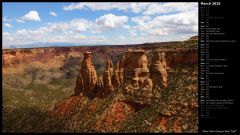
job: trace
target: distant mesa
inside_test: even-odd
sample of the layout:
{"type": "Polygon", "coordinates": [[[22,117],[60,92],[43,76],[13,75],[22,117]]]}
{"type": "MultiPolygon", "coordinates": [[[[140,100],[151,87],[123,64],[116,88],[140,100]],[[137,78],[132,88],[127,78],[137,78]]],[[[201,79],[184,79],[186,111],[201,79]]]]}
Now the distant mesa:
{"type": "Polygon", "coordinates": [[[190,41],[195,40],[199,40],[199,37],[198,36],[195,36],[191,37],[187,40],[190,41]]]}
{"type": "MultiPolygon", "coordinates": [[[[197,64],[198,60],[198,53],[197,40],[189,41],[181,42],[175,41],[169,42],[155,43],[139,44],[135,44],[123,46],[124,45],[113,45],[91,46],[82,46],[60,47],[49,47],[41,48],[7,49],[3,49],[2,54],[3,71],[3,75],[9,74],[13,74],[17,72],[20,72],[25,69],[25,67],[33,62],[38,62],[42,64],[48,68],[56,68],[61,66],[66,61],[70,58],[83,58],[83,52],[94,52],[100,59],[105,58],[110,56],[115,63],[113,67],[114,70],[112,76],[112,85],[115,87],[123,84],[123,74],[124,64],[126,64],[125,59],[133,52],[137,52],[143,50],[147,51],[151,51],[156,49],[160,49],[165,51],[165,55],[166,63],[169,67],[173,67],[181,65],[197,64]],[[117,62],[117,56],[121,55],[125,54],[123,58],[120,58],[117,62]],[[133,49],[127,49],[131,47],[133,49]],[[142,49],[136,49],[140,47],[142,49]]],[[[192,39],[197,39],[198,36],[194,36],[195,38],[192,37],[192,39]]],[[[105,75],[103,73],[102,77],[105,75]]]]}

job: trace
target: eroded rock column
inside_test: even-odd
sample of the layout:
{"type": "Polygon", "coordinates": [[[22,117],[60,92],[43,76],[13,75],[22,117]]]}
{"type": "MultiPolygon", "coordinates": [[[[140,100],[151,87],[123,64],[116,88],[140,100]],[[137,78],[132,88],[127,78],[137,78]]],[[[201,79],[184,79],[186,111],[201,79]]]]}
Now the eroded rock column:
{"type": "Polygon", "coordinates": [[[141,99],[141,101],[146,101],[151,100],[152,92],[152,87],[153,87],[151,78],[150,77],[148,66],[148,62],[145,50],[133,50],[130,52],[124,53],[128,55],[127,56],[125,61],[124,72],[124,91],[126,94],[134,96],[137,99],[141,99]]]}
{"type": "Polygon", "coordinates": [[[168,86],[168,82],[167,77],[168,79],[167,68],[168,68],[166,64],[165,56],[165,52],[157,50],[153,51],[152,63],[150,67],[151,71],[151,77],[154,83],[154,85],[155,85],[161,88],[162,89],[166,88],[168,86]]]}
{"type": "Polygon", "coordinates": [[[112,84],[113,70],[113,66],[112,62],[110,58],[108,58],[106,62],[106,69],[104,73],[103,79],[104,85],[104,91],[105,95],[108,95],[114,91],[114,88],[112,84]]]}
{"type": "Polygon", "coordinates": [[[96,86],[97,78],[97,74],[95,68],[92,63],[92,59],[91,56],[92,52],[85,52],[84,55],[83,61],[82,61],[80,73],[78,77],[76,86],[75,90],[75,94],[84,93],[82,94],[86,95],[90,97],[94,96],[95,84],[96,86]]]}
{"type": "Polygon", "coordinates": [[[104,88],[103,77],[101,74],[98,78],[96,85],[97,95],[97,97],[101,98],[105,97],[104,88]]]}

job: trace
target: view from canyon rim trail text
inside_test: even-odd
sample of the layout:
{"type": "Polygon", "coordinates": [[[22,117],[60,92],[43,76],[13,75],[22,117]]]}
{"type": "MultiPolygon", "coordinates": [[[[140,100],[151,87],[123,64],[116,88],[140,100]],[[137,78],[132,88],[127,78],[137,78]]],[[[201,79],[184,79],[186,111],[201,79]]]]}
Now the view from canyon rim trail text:
{"type": "Polygon", "coordinates": [[[177,2],[153,3],[66,3],[5,3],[3,5],[3,48],[2,52],[3,104],[3,132],[141,132],[178,133],[187,132],[194,133],[198,131],[198,35],[198,3],[192,3],[177,2]],[[10,12],[15,10],[19,12],[10,12]]]}

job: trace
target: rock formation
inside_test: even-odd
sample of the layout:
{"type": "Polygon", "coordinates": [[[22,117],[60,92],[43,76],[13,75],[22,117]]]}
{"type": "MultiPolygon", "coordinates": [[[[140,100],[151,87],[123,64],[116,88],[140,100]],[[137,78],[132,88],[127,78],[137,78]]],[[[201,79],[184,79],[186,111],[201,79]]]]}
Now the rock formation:
{"type": "Polygon", "coordinates": [[[104,76],[100,75],[97,80],[96,87],[97,93],[97,97],[102,98],[105,96],[104,89],[103,77],[104,76]]]}
{"type": "Polygon", "coordinates": [[[163,89],[167,87],[167,78],[168,76],[167,71],[167,67],[165,57],[165,52],[160,51],[157,50],[153,51],[153,53],[152,62],[150,67],[151,73],[151,78],[153,79],[154,83],[154,85],[156,85],[162,89],[163,89]]]}
{"type": "Polygon", "coordinates": [[[126,60],[125,58],[124,77],[124,90],[125,94],[131,95],[137,97],[135,98],[140,98],[148,100],[150,100],[150,99],[152,95],[152,90],[153,84],[152,86],[152,81],[149,74],[148,63],[146,53],[144,50],[135,50],[131,51],[125,52],[126,60]]]}
{"type": "MultiPolygon", "coordinates": [[[[82,57],[81,52],[85,52],[89,50],[93,51],[97,54],[99,58],[105,58],[106,56],[110,56],[115,57],[121,54],[131,46],[135,50],[138,46],[134,45],[128,46],[118,46],[114,45],[114,47],[109,45],[110,46],[92,47],[87,46],[73,47],[53,47],[41,48],[9,49],[2,49],[2,71],[4,76],[10,74],[19,73],[21,69],[29,68],[28,64],[29,65],[35,65],[35,62],[38,62],[44,65],[43,68],[50,69],[52,68],[57,69],[61,68],[65,62],[69,60],[69,58],[78,58],[82,57]]],[[[179,65],[183,65],[196,64],[198,63],[198,45],[197,47],[198,42],[195,40],[189,42],[177,42],[151,43],[139,45],[146,50],[151,50],[155,48],[158,48],[163,45],[173,46],[173,50],[171,46],[166,52],[166,62],[169,67],[175,67],[179,65]],[[177,50],[174,45],[181,46],[181,48],[177,47],[177,50]],[[187,45],[190,44],[191,46],[187,45]]],[[[121,84],[123,80],[123,68],[121,68],[122,63],[120,59],[119,64],[119,76],[121,84]]]]}
{"type": "Polygon", "coordinates": [[[118,61],[115,68],[113,75],[113,80],[112,78],[113,82],[112,80],[113,84],[113,86],[117,88],[118,87],[119,87],[121,83],[120,80],[120,72],[119,65],[119,61],[118,61]]]}
{"type": "Polygon", "coordinates": [[[105,97],[110,94],[116,89],[121,86],[123,89],[123,93],[128,96],[134,97],[138,101],[143,101],[150,102],[152,99],[159,98],[160,93],[158,91],[167,87],[167,66],[165,58],[165,53],[161,51],[153,51],[152,63],[149,71],[147,56],[145,50],[137,49],[139,50],[130,50],[126,51],[120,60],[116,64],[115,70],[113,70],[113,64],[111,58],[107,58],[106,63],[106,68],[103,75],[99,75],[98,77],[95,69],[92,63],[91,58],[91,52],[84,53],[84,58],[82,62],[79,76],[77,78],[75,92],[76,95],[80,95],[82,93],[89,97],[94,97],[96,96],[101,98],[105,97]]]}
{"type": "Polygon", "coordinates": [[[85,52],[84,55],[83,61],[82,61],[80,73],[78,77],[76,86],[75,91],[76,92],[78,92],[74,94],[79,94],[79,91],[81,94],[81,92],[85,95],[90,96],[88,97],[93,97],[94,92],[93,91],[95,90],[95,86],[97,81],[97,74],[95,68],[92,64],[91,56],[92,52],[85,52]]]}
{"type": "Polygon", "coordinates": [[[166,56],[165,56],[167,64],[170,67],[175,67],[181,65],[188,65],[197,64],[198,62],[198,57],[197,48],[192,48],[190,49],[179,49],[169,50],[166,52],[166,56]]]}
{"type": "Polygon", "coordinates": [[[84,85],[83,81],[82,74],[80,73],[76,80],[75,94],[76,95],[82,95],[84,90],[84,85]]]}
{"type": "Polygon", "coordinates": [[[112,84],[113,69],[113,65],[112,62],[110,58],[108,58],[106,62],[106,69],[104,73],[103,79],[104,85],[104,89],[105,95],[108,95],[114,91],[114,88],[112,84]]]}
{"type": "Polygon", "coordinates": [[[123,84],[123,81],[124,77],[123,79],[124,73],[124,69],[126,61],[126,56],[128,56],[126,51],[125,54],[124,54],[119,62],[119,78],[120,84],[123,84]]]}

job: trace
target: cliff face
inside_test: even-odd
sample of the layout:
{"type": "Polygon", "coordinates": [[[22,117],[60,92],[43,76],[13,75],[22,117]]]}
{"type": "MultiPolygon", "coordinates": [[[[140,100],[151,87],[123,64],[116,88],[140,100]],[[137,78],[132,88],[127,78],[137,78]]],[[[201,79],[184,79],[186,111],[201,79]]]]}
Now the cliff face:
{"type": "Polygon", "coordinates": [[[195,49],[179,49],[171,50],[167,51],[165,56],[166,58],[166,62],[169,67],[175,67],[179,65],[180,65],[197,64],[198,62],[198,53],[197,49],[193,48],[195,49]]]}
{"type": "Polygon", "coordinates": [[[22,63],[26,64],[31,62],[34,61],[39,61],[46,62],[50,59],[54,58],[58,58],[62,57],[62,58],[66,57],[66,55],[73,51],[71,48],[35,48],[33,49],[19,49],[7,50],[3,50],[3,55],[2,53],[3,59],[2,58],[3,63],[3,67],[8,67],[15,66],[22,63]]]}
{"type": "Polygon", "coordinates": [[[82,54],[77,52],[78,50],[79,49],[65,48],[36,48],[32,49],[19,49],[7,50],[3,50],[2,59],[3,66],[2,64],[3,71],[3,75],[13,74],[17,73],[22,72],[31,66],[35,65],[43,69],[49,69],[53,68],[56,69],[60,68],[65,65],[66,60],[70,58],[71,57],[82,57],[82,54]]]}
{"type": "MultiPolygon", "coordinates": [[[[38,62],[47,66],[43,68],[58,68],[62,67],[69,58],[73,57],[78,58],[82,58],[84,54],[82,53],[89,51],[95,52],[99,58],[105,59],[105,58],[110,56],[114,62],[116,60],[116,56],[120,55],[123,52],[128,50],[128,48],[142,48],[147,51],[153,50],[159,48],[166,48],[163,46],[171,46],[176,48],[180,48],[177,46],[183,46],[183,48],[179,49],[165,50],[166,54],[165,56],[168,67],[172,67],[184,64],[196,64],[198,59],[197,52],[197,47],[190,47],[198,42],[195,40],[190,42],[176,42],[154,43],[134,45],[118,46],[117,45],[113,46],[108,46],[94,47],[96,46],[88,47],[85,46],[81,47],[67,47],[45,48],[21,49],[4,49],[2,52],[2,61],[3,75],[16,73],[20,69],[26,65],[30,65],[34,62],[38,62]]],[[[119,60],[119,72],[118,74],[120,79],[120,83],[124,82],[123,81],[123,60],[119,60]]]]}

